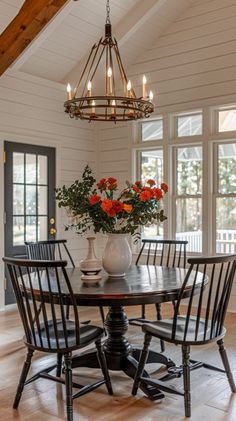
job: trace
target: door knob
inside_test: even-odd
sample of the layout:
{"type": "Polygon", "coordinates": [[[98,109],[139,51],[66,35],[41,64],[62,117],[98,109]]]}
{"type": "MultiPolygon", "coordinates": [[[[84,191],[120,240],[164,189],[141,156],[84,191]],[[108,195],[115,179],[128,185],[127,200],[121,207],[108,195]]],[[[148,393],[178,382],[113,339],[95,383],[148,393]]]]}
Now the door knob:
{"type": "Polygon", "coordinates": [[[49,230],[50,234],[51,235],[55,235],[57,231],[55,228],[50,228],[50,232],[49,230]]]}

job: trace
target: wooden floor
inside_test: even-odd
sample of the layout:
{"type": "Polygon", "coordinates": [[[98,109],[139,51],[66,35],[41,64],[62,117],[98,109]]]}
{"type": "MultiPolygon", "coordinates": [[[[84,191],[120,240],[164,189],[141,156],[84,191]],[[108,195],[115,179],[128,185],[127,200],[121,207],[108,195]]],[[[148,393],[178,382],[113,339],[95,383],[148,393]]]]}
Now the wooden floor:
{"type": "MultiPolygon", "coordinates": [[[[7,421],[17,420],[24,421],[53,421],[65,419],[64,404],[65,395],[63,386],[43,379],[37,381],[25,387],[18,411],[12,409],[12,404],[25,353],[25,349],[22,343],[22,330],[17,311],[9,310],[0,314],[0,421],[7,421]]],[[[104,386],[74,401],[74,421],[123,421],[127,419],[131,421],[152,421],[156,420],[165,421],[177,421],[185,419],[184,414],[183,398],[172,395],[166,395],[162,402],[153,402],[148,400],[140,390],[135,398],[131,396],[132,380],[119,372],[111,372],[111,376],[114,390],[114,396],[109,396],[104,386]]],[[[236,394],[231,394],[226,378],[223,374],[201,368],[191,373],[192,399],[192,421],[207,421],[236,420],[236,394]]],[[[232,368],[236,377],[236,314],[228,314],[226,325],[228,329],[226,344],[232,368]]],[[[211,345],[206,348],[196,347],[192,348],[191,356],[194,358],[221,365],[216,345],[211,345]]],[[[84,384],[100,376],[99,370],[83,369],[75,372],[76,380],[84,384]]],[[[55,357],[38,353],[34,358],[32,372],[36,372],[41,367],[51,363],[55,357]]],[[[90,319],[97,323],[101,322],[97,309],[81,309],[81,315],[83,319],[90,319]]],[[[142,343],[142,335],[138,327],[129,327],[129,338],[134,343],[142,343]]],[[[180,362],[180,351],[179,347],[167,345],[166,353],[178,363],[180,362]]],[[[161,369],[153,365],[148,368],[155,376],[160,376],[161,369]]],[[[171,384],[182,386],[182,379],[174,379],[171,384]]],[[[129,316],[138,314],[138,309],[128,309],[129,316]]],[[[148,316],[154,315],[153,306],[149,306],[148,311],[148,316]]],[[[158,341],[153,341],[153,348],[159,349],[158,341]]]]}

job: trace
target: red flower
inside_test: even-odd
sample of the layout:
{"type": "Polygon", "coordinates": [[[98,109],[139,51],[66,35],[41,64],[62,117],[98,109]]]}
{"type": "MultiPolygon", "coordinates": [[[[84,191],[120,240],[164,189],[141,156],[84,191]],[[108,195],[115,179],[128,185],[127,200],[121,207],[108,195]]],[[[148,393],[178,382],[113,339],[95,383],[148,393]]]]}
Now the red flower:
{"type": "Polygon", "coordinates": [[[146,202],[150,200],[152,197],[152,193],[149,191],[145,189],[146,190],[144,190],[140,193],[139,198],[142,202],[146,202]]]}
{"type": "Polygon", "coordinates": [[[138,193],[140,191],[140,187],[139,189],[135,184],[132,188],[134,192],[138,193]]]}
{"type": "Polygon", "coordinates": [[[96,203],[100,201],[101,197],[98,195],[95,194],[91,196],[89,200],[89,201],[91,205],[95,205],[96,203]]]}
{"type": "Polygon", "coordinates": [[[106,190],[107,184],[107,180],[104,178],[102,178],[97,184],[98,189],[101,191],[106,190]]]}
{"type": "Polygon", "coordinates": [[[107,181],[109,184],[113,184],[117,182],[117,180],[115,178],[111,177],[110,176],[107,180],[107,181]]]}
{"type": "Polygon", "coordinates": [[[168,185],[164,183],[161,183],[161,188],[166,194],[168,191],[168,185]]]}
{"type": "Polygon", "coordinates": [[[163,195],[163,193],[161,189],[160,188],[156,188],[154,189],[153,190],[154,196],[158,201],[162,199],[163,195]]]}
{"type": "Polygon", "coordinates": [[[141,181],[137,181],[136,180],[135,185],[140,188],[142,187],[142,185],[141,181]]]}
{"type": "Polygon", "coordinates": [[[124,205],[121,201],[117,200],[113,200],[112,202],[113,208],[116,212],[117,213],[123,210],[124,206],[124,205]]]}

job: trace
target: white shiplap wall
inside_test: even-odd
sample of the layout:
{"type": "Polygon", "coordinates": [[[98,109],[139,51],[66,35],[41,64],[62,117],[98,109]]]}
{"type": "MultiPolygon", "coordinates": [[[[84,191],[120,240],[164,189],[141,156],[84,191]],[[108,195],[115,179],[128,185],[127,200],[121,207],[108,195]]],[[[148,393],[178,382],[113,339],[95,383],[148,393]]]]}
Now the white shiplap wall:
{"type": "MultiPolygon", "coordinates": [[[[128,70],[128,76],[131,80],[138,95],[141,91],[141,74],[146,74],[154,93],[158,93],[157,100],[156,114],[167,112],[183,111],[205,106],[232,103],[236,103],[236,28],[235,24],[236,14],[236,0],[196,0],[168,29],[155,43],[151,44],[149,49],[144,52],[128,70]]],[[[99,145],[100,163],[99,170],[101,176],[113,175],[123,182],[126,179],[130,179],[132,175],[131,160],[132,132],[132,123],[125,125],[119,125],[107,127],[101,127],[99,145]]],[[[235,311],[236,291],[234,287],[230,310],[235,311]]]]}
{"type": "MultiPolygon", "coordinates": [[[[19,72],[10,71],[0,78],[0,147],[2,151],[4,140],[56,147],[57,169],[57,185],[70,184],[80,176],[87,162],[96,171],[96,149],[97,145],[94,126],[70,119],[63,111],[63,102],[65,98],[65,89],[63,85],[38,78],[19,72]]],[[[63,224],[66,220],[62,212],[58,211],[57,220],[58,237],[68,239],[73,258],[77,262],[84,257],[87,247],[86,240],[79,238],[72,232],[65,232],[63,224]]],[[[3,196],[3,163],[0,159],[0,212],[2,222],[4,209],[3,196]]],[[[4,230],[3,223],[0,223],[0,246],[1,256],[4,256],[4,243],[3,238],[4,230]]],[[[3,281],[3,276],[0,276],[0,308],[3,307],[4,300],[3,281]]],[[[3,270],[1,261],[1,275],[3,270]]]]}

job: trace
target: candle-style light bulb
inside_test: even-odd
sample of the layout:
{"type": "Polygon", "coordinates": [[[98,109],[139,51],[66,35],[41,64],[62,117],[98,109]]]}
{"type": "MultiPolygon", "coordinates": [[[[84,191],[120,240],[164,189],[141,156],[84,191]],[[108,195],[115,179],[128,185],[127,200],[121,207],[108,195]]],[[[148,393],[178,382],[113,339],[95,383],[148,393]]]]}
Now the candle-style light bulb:
{"type": "Polygon", "coordinates": [[[115,116],[115,108],[113,107],[116,107],[116,102],[117,101],[113,100],[112,101],[111,116],[115,116]]]}
{"type": "Polygon", "coordinates": [[[131,81],[129,80],[127,84],[127,89],[129,98],[131,95],[131,90],[132,86],[131,85],[131,81]]]}
{"type": "Polygon", "coordinates": [[[67,86],[67,94],[68,100],[71,100],[72,98],[72,92],[70,83],[68,83],[67,86]]]}
{"type": "Polygon", "coordinates": [[[152,102],[154,96],[152,91],[150,89],[149,96],[149,100],[152,102]]]}
{"type": "Polygon", "coordinates": [[[92,102],[92,114],[95,115],[96,113],[96,109],[95,108],[96,104],[94,100],[92,102]]]}
{"type": "Polygon", "coordinates": [[[143,75],[142,84],[143,82],[142,86],[143,96],[142,94],[143,98],[144,98],[148,97],[147,96],[146,86],[147,80],[145,75],[143,75]]]}
{"type": "Polygon", "coordinates": [[[108,95],[112,95],[112,69],[110,66],[107,71],[108,81],[108,95]]]}
{"type": "Polygon", "coordinates": [[[89,81],[87,85],[88,92],[88,96],[91,96],[91,92],[92,84],[90,80],[89,81]]]}

